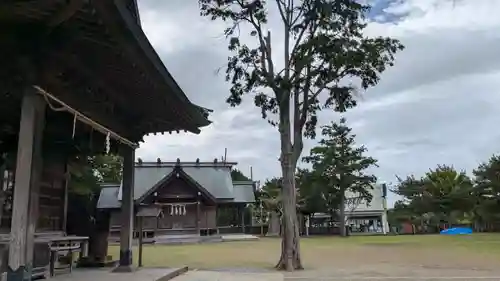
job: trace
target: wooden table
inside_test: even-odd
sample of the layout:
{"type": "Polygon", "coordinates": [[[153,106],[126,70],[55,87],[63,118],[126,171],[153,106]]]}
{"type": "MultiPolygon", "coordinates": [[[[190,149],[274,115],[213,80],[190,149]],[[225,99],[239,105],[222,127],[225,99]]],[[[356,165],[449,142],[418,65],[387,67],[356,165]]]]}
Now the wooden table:
{"type": "MultiPolygon", "coordinates": [[[[57,232],[55,233],[48,232],[46,233],[35,233],[35,244],[45,244],[48,246],[49,250],[48,262],[45,264],[49,266],[49,274],[53,275],[54,271],[56,257],[57,253],[62,251],[67,250],[71,253],[73,249],[79,249],[79,259],[88,256],[89,241],[89,237],[84,236],[66,235],[57,232]],[[74,245],[78,243],[78,246],[74,245]]],[[[0,236],[0,245],[6,245],[4,246],[7,250],[10,240],[10,234],[2,233],[0,236]]],[[[44,266],[41,266],[40,269],[41,271],[44,266]]],[[[72,270],[71,264],[70,271],[72,270]]]]}
{"type": "Polygon", "coordinates": [[[36,243],[44,243],[44,242],[48,243],[51,247],[56,245],[57,244],[66,244],[79,243],[81,248],[80,254],[80,258],[88,256],[89,237],[85,236],[77,236],[69,235],[67,236],[62,236],[58,237],[56,236],[52,236],[36,237],[35,240],[36,243]]]}

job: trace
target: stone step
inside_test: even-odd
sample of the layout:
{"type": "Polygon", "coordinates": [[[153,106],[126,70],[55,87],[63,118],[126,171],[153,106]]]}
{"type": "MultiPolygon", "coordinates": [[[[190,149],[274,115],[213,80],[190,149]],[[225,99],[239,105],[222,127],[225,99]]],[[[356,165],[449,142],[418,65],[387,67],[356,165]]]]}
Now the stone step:
{"type": "Polygon", "coordinates": [[[161,235],[163,236],[158,236],[154,238],[152,238],[155,244],[190,244],[201,243],[216,242],[220,242],[222,241],[222,237],[218,235],[210,236],[188,235],[161,235]]]}

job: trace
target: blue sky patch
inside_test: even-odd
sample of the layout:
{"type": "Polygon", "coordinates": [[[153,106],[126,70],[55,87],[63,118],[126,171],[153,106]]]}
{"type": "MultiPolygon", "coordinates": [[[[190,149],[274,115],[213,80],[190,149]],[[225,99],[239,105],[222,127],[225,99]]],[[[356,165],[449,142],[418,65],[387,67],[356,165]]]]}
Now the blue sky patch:
{"type": "Polygon", "coordinates": [[[396,15],[389,13],[388,13],[384,10],[393,4],[401,3],[405,0],[375,0],[373,1],[369,1],[369,2],[372,7],[367,16],[370,20],[383,23],[393,22],[397,22],[401,20],[404,16],[405,15],[396,15]]]}

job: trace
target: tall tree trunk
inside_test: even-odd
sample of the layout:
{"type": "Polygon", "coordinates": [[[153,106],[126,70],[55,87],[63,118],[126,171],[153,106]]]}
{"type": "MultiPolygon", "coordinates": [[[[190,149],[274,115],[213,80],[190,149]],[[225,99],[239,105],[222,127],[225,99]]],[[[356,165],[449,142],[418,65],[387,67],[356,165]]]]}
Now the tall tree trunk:
{"type": "Polygon", "coordinates": [[[342,198],[340,206],[340,231],[341,237],[346,237],[346,225],[345,204],[346,199],[345,196],[345,191],[341,191],[341,196],[342,198]]]}
{"type": "Polygon", "coordinates": [[[300,248],[299,239],[300,239],[296,205],[295,172],[297,159],[293,158],[290,129],[290,118],[289,113],[282,114],[280,121],[281,155],[281,164],[283,180],[282,187],[283,212],[282,223],[282,247],[280,259],[276,266],[277,269],[291,271],[298,269],[303,269],[300,256],[300,248]]]}
{"type": "Polygon", "coordinates": [[[281,257],[276,267],[277,269],[291,271],[299,269],[303,269],[300,256],[300,246],[299,239],[300,239],[298,222],[296,210],[294,178],[294,173],[295,169],[288,168],[283,174],[283,208],[282,231],[282,238],[281,257]]]}

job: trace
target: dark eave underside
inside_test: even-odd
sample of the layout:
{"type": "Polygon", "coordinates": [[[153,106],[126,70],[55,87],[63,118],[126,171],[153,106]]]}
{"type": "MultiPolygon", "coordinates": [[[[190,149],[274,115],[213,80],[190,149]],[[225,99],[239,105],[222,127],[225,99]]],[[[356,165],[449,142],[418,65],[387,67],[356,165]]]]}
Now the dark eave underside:
{"type": "MultiPolygon", "coordinates": [[[[142,31],[136,20],[121,1],[91,1],[80,8],[70,17],[51,31],[45,40],[50,47],[39,57],[43,75],[37,80],[42,87],[52,94],[103,124],[126,136],[137,139],[148,133],[154,133],[185,130],[197,133],[200,127],[207,126],[210,122],[206,119],[208,112],[190,102],[164,66],[142,31]]],[[[37,1],[7,1],[0,5],[0,23],[45,24],[67,6],[66,1],[58,0],[41,0],[37,1]]],[[[9,87],[5,88],[6,81],[11,77],[3,77],[0,70],[0,83],[8,93],[9,87]]],[[[10,58],[16,55],[11,53],[10,58]]]]}

